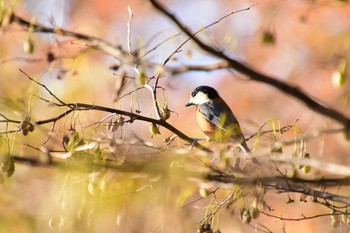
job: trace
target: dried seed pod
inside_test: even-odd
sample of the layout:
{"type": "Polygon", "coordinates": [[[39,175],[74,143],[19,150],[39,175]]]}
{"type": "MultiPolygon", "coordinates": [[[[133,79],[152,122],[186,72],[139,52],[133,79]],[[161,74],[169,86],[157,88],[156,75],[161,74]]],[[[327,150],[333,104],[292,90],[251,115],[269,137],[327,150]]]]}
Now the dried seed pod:
{"type": "Polygon", "coordinates": [[[161,108],[160,113],[162,119],[165,120],[169,119],[171,115],[171,111],[166,107],[162,107],[164,108],[161,108]]]}
{"type": "Polygon", "coordinates": [[[140,73],[136,76],[135,81],[135,82],[137,86],[141,87],[145,85],[147,81],[147,77],[144,71],[140,71],[140,73]]]}
{"type": "Polygon", "coordinates": [[[48,52],[46,58],[47,62],[51,63],[52,62],[55,60],[55,56],[54,53],[50,52],[48,52]]]}
{"type": "Polygon", "coordinates": [[[305,165],[302,169],[302,171],[306,174],[310,172],[311,168],[309,165],[305,165]]]}
{"type": "Polygon", "coordinates": [[[24,52],[28,54],[32,54],[34,52],[35,46],[33,40],[29,39],[25,40],[23,43],[23,47],[22,47],[24,52]]]}
{"type": "Polygon", "coordinates": [[[346,65],[347,67],[347,61],[343,58],[341,59],[340,60],[337,68],[333,73],[331,79],[332,83],[334,87],[339,88],[343,86],[347,78],[347,74],[346,69],[347,71],[346,65]]]}
{"type": "Polygon", "coordinates": [[[247,224],[249,224],[251,222],[252,218],[252,217],[249,212],[250,211],[246,209],[243,213],[242,217],[242,221],[247,224]]]}
{"type": "Polygon", "coordinates": [[[27,130],[29,129],[21,129],[21,132],[23,136],[27,136],[29,131],[27,130]]]}
{"type": "Polygon", "coordinates": [[[209,194],[210,193],[208,189],[202,188],[200,188],[199,191],[199,195],[204,198],[205,196],[206,198],[209,194]]]}
{"type": "Polygon", "coordinates": [[[159,128],[155,123],[151,123],[150,127],[150,131],[152,135],[153,136],[159,134],[160,134],[159,129],[159,128]]]}
{"type": "Polygon", "coordinates": [[[29,132],[33,132],[35,129],[34,125],[30,123],[29,124],[27,128],[29,132]]]}
{"type": "Polygon", "coordinates": [[[28,127],[30,123],[26,120],[22,120],[20,123],[19,127],[21,130],[28,129],[28,127]]]}
{"type": "Polygon", "coordinates": [[[261,39],[261,43],[264,45],[274,45],[276,41],[276,37],[275,37],[274,33],[269,30],[266,30],[262,32],[261,39]]]}
{"type": "Polygon", "coordinates": [[[253,219],[257,219],[259,217],[260,213],[259,209],[253,207],[249,209],[249,212],[251,216],[253,219]]]}
{"type": "Polygon", "coordinates": [[[244,208],[243,208],[239,210],[239,216],[242,220],[243,216],[243,215],[246,209],[244,208]]]}

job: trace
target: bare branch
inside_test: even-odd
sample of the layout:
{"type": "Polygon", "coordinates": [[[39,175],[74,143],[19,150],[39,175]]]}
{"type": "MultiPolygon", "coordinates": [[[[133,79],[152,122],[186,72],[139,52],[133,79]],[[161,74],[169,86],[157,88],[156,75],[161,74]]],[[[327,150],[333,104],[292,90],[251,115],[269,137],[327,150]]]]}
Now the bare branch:
{"type": "Polygon", "coordinates": [[[72,106],[74,106],[74,109],[79,111],[84,110],[94,110],[101,111],[118,114],[131,117],[134,120],[138,120],[157,124],[158,125],[162,126],[177,135],[182,139],[186,141],[191,144],[193,144],[194,142],[195,147],[196,147],[207,152],[211,152],[210,150],[195,142],[195,140],[194,140],[183,133],[170,124],[163,120],[159,119],[155,119],[143,116],[133,113],[121,110],[106,107],[81,103],[72,103],[67,105],[72,106]]]}
{"type": "Polygon", "coordinates": [[[241,178],[233,176],[225,175],[214,175],[208,174],[206,178],[209,180],[223,183],[240,184],[251,184],[255,185],[260,184],[267,188],[271,188],[275,190],[279,190],[281,192],[293,192],[305,194],[305,195],[346,204],[350,204],[350,198],[343,196],[323,191],[319,191],[297,183],[306,184],[311,184],[318,185],[323,187],[332,186],[336,186],[348,184],[350,183],[350,179],[348,178],[333,179],[329,180],[325,179],[326,180],[321,179],[309,180],[297,178],[279,177],[269,177],[247,178],[241,178]]]}
{"type": "Polygon", "coordinates": [[[162,116],[161,115],[159,106],[157,98],[157,87],[160,76],[158,75],[157,74],[155,81],[153,89],[150,85],[146,84],[144,87],[148,89],[151,93],[152,95],[152,99],[155,109],[157,116],[158,119],[161,120],[162,120],[162,116]]]}
{"type": "Polygon", "coordinates": [[[194,33],[187,39],[182,43],[180,45],[176,50],[171,53],[165,61],[164,60],[163,66],[165,66],[170,59],[177,53],[181,51],[180,50],[186,43],[192,39],[198,34],[208,28],[216,24],[217,24],[226,18],[234,14],[244,11],[250,10],[255,4],[247,8],[231,12],[222,17],[216,21],[198,30],[194,33]]]}
{"type": "Polygon", "coordinates": [[[2,61],[1,59],[0,64],[3,64],[14,61],[19,62],[27,62],[31,63],[43,61],[45,59],[41,58],[37,58],[23,57],[14,57],[9,59],[3,60],[2,61]]]}
{"type": "Polygon", "coordinates": [[[41,125],[46,124],[51,122],[55,122],[68,115],[75,110],[71,108],[72,109],[69,109],[55,117],[47,119],[34,122],[37,125],[41,125]]]}
{"type": "Polygon", "coordinates": [[[140,56],[140,60],[141,59],[146,56],[150,53],[154,51],[159,47],[170,40],[180,35],[182,33],[178,33],[174,35],[173,35],[168,38],[167,38],[159,43],[155,46],[140,56]]]}
{"type": "Polygon", "coordinates": [[[67,106],[67,104],[66,104],[55,95],[43,84],[42,84],[39,82],[38,82],[32,78],[25,72],[21,69],[18,70],[23,73],[26,77],[27,75],[27,78],[34,82],[38,85],[42,87],[54,98],[60,103],[63,105],[67,106]]]}
{"type": "Polygon", "coordinates": [[[285,221],[299,221],[312,219],[322,217],[327,217],[334,215],[341,215],[344,213],[335,213],[333,214],[329,213],[323,214],[319,214],[311,216],[303,216],[299,218],[292,218],[282,217],[274,215],[261,211],[261,213],[269,217],[270,217],[285,221]]]}
{"type": "Polygon", "coordinates": [[[248,76],[253,80],[267,84],[271,85],[284,93],[288,94],[301,101],[307,106],[311,109],[332,119],[338,122],[344,126],[347,131],[350,127],[350,119],[342,113],[331,107],[326,104],[314,99],[308,95],[302,90],[298,86],[294,86],[275,78],[258,72],[242,62],[240,62],[230,57],[221,51],[217,50],[211,46],[207,44],[201,40],[187,27],[173,14],[161,4],[156,0],[149,0],[155,9],[159,10],[162,13],[175,24],[188,36],[202,49],[212,55],[219,58],[224,60],[228,63],[231,68],[248,76]]]}
{"type": "Polygon", "coordinates": [[[130,6],[127,7],[127,8],[129,15],[129,20],[127,24],[128,33],[127,40],[129,54],[132,55],[131,44],[131,23],[133,16],[133,14],[130,6]]]}
{"type": "MultiPolygon", "coordinates": [[[[199,149],[205,151],[203,152],[211,153],[211,150],[201,145],[197,141],[183,133],[172,125],[161,119],[156,119],[143,116],[134,113],[116,109],[95,105],[86,104],[82,103],[69,103],[64,105],[56,104],[59,107],[69,107],[71,108],[55,117],[43,120],[37,121],[32,123],[36,125],[41,125],[53,122],[54,123],[75,111],[89,111],[91,110],[107,112],[121,115],[130,117],[132,120],[136,120],[154,123],[158,125],[162,126],[172,132],[185,141],[199,149]]],[[[16,130],[0,132],[0,134],[19,132],[19,129],[16,130]]],[[[18,121],[14,123],[19,123],[18,121]]]]}
{"type": "Polygon", "coordinates": [[[142,87],[138,87],[127,93],[117,98],[116,101],[118,101],[125,97],[130,95],[133,94],[133,93],[138,91],[146,87],[143,86],[142,87]]]}
{"type": "Polygon", "coordinates": [[[71,37],[82,40],[90,42],[92,47],[112,56],[116,57],[124,62],[124,63],[129,64],[134,58],[127,53],[129,52],[124,51],[120,46],[114,45],[104,40],[97,37],[91,36],[86,35],[81,33],[71,31],[63,29],[59,27],[54,28],[45,26],[40,24],[29,21],[15,14],[12,14],[12,22],[15,22],[27,29],[31,28],[35,32],[47,33],[58,34],[56,35],[71,37]]]}
{"type": "Polygon", "coordinates": [[[314,138],[322,136],[322,135],[335,134],[343,132],[347,129],[341,128],[335,128],[333,129],[326,129],[314,130],[298,137],[292,140],[285,141],[284,140],[283,145],[291,145],[298,142],[302,141],[306,141],[314,138]]]}
{"type": "Polygon", "coordinates": [[[4,115],[1,113],[0,112],[0,117],[4,118],[6,120],[0,120],[0,122],[13,123],[19,124],[20,122],[21,121],[13,120],[8,118],[4,115]]]}
{"type": "Polygon", "coordinates": [[[350,204],[350,198],[348,197],[330,193],[328,192],[315,190],[301,185],[291,184],[289,184],[284,182],[280,182],[278,183],[271,184],[267,184],[264,186],[268,187],[287,192],[292,192],[301,193],[306,195],[309,196],[323,199],[340,203],[349,204],[350,204]]]}
{"type": "Polygon", "coordinates": [[[170,74],[175,75],[176,75],[191,71],[199,71],[208,72],[222,69],[226,69],[229,68],[229,64],[225,61],[221,61],[216,63],[204,65],[185,65],[178,67],[167,67],[166,69],[170,74]]]}

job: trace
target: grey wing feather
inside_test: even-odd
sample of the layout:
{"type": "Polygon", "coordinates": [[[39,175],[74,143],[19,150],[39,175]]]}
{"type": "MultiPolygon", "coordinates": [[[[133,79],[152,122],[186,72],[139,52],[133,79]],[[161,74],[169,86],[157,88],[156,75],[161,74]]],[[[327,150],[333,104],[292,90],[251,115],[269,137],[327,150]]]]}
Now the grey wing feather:
{"type": "Polygon", "coordinates": [[[224,129],[233,124],[238,124],[238,122],[236,118],[230,109],[225,103],[209,101],[200,105],[199,105],[198,109],[202,116],[207,120],[216,126],[225,131],[227,131],[224,129]],[[225,122],[223,123],[221,118],[225,116],[225,122]]]}
{"type": "MultiPolygon", "coordinates": [[[[198,106],[198,109],[202,116],[207,120],[224,131],[227,131],[224,129],[235,124],[239,125],[238,121],[231,110],[230,109],[225,103],[221,102],[217,102],[209,101],[198,106]],[[223,125],[220,118],[226,114],[226,118],[224,123],[223,125]]],[[[232,135],[235,141],[239,143],[243,148],[243,149],[246,153],[250,153],[251,152],[240,129],[239,130],[239,134],[233,135],[232,135]]],[[[260,165],[260,164],[256,158],[252,158],[253,163],[260,165]]]]}

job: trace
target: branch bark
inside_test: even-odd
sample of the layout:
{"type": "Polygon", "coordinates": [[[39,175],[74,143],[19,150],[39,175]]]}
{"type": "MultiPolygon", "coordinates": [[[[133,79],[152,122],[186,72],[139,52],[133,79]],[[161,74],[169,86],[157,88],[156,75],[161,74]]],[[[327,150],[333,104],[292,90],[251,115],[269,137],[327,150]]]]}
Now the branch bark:
{"type": "Polygon", "coordinates": [[[27,29],[31,28],[35,32],[46,33],[50,33],[55,34],[59,36],[65,36],[70,37],[89,42],[92,45],[89,45],[93,47],[112,56],[116,57],[126,64],[135,63],[134,61],[136,58],[125,51],[118,45],[114,45],[100,38],[68,30],[58,27],[54,28],[45,26],[37,23],[31,22],[21,17],[14,13],[11,16],[11,22],[16,22],[21,26],[27,29]]]}
{"type": "Polygon", "coordinates": [[[56,106],[63,107],[67,107],[71,108],[61,114],[55,117],[48,119],[34,122],[34,124],[39,125],[46,124],[51,122],[55,122],[71,113],[75,111],[87,111],[92,110],[113,113],[129,117],[133,120],[138,120],[153,123],[161,126],[167,129],[172,132],[185,141],[186,141],[195,147],[208,153],[212,151],[205,147],[200,144],[194,139],[189,137],[185,134],[167,122],[162,119],[156,119],[147,117],[133,113],[117,109],[96,105],[87,104],[83,103],[68,103],[64,105],[58,104],[56,106]]]}
{"type": "Polygon", "coordinates": [[[225,175],[216,175],[208,174],[206,177],[208,180],[222,183],[231,184],[239,184],[246,185],[250,184],[256,185],[260,184],[267,188],[276,190],[280,192],[292,192],[304,194],[308,196],[314,197],[330,201],[334,201],[340,203],[350,205],[350,198],[345,196],[338,195],[323,191],[320,191],[307,187],[306,184],[310,184],[325,187],[331,187],[336,186],[345,185],[350,183],[350,178],[328,179],[323,179],[309,180],[297,178],[279,177],[270,177],[248,178],[241,178],[233,176],[225,175]]]}

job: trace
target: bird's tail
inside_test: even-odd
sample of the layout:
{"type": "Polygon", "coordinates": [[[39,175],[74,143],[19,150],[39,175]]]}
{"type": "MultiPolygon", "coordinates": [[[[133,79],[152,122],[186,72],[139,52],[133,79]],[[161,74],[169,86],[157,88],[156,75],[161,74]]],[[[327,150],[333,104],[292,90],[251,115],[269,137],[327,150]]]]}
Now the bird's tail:
{"type": "MultiPolygon", "coordinates": [[[[247,155],[252,155],[252,152],[247,145],[246,141],[244,140],[241,144],[242,147],[245,153],[249,154],[247,155]]],[[[251,158],[250,158],[253,163],[260,166],[261,165],[258,160],[254,157],[253,157],[251,158]]]]}

